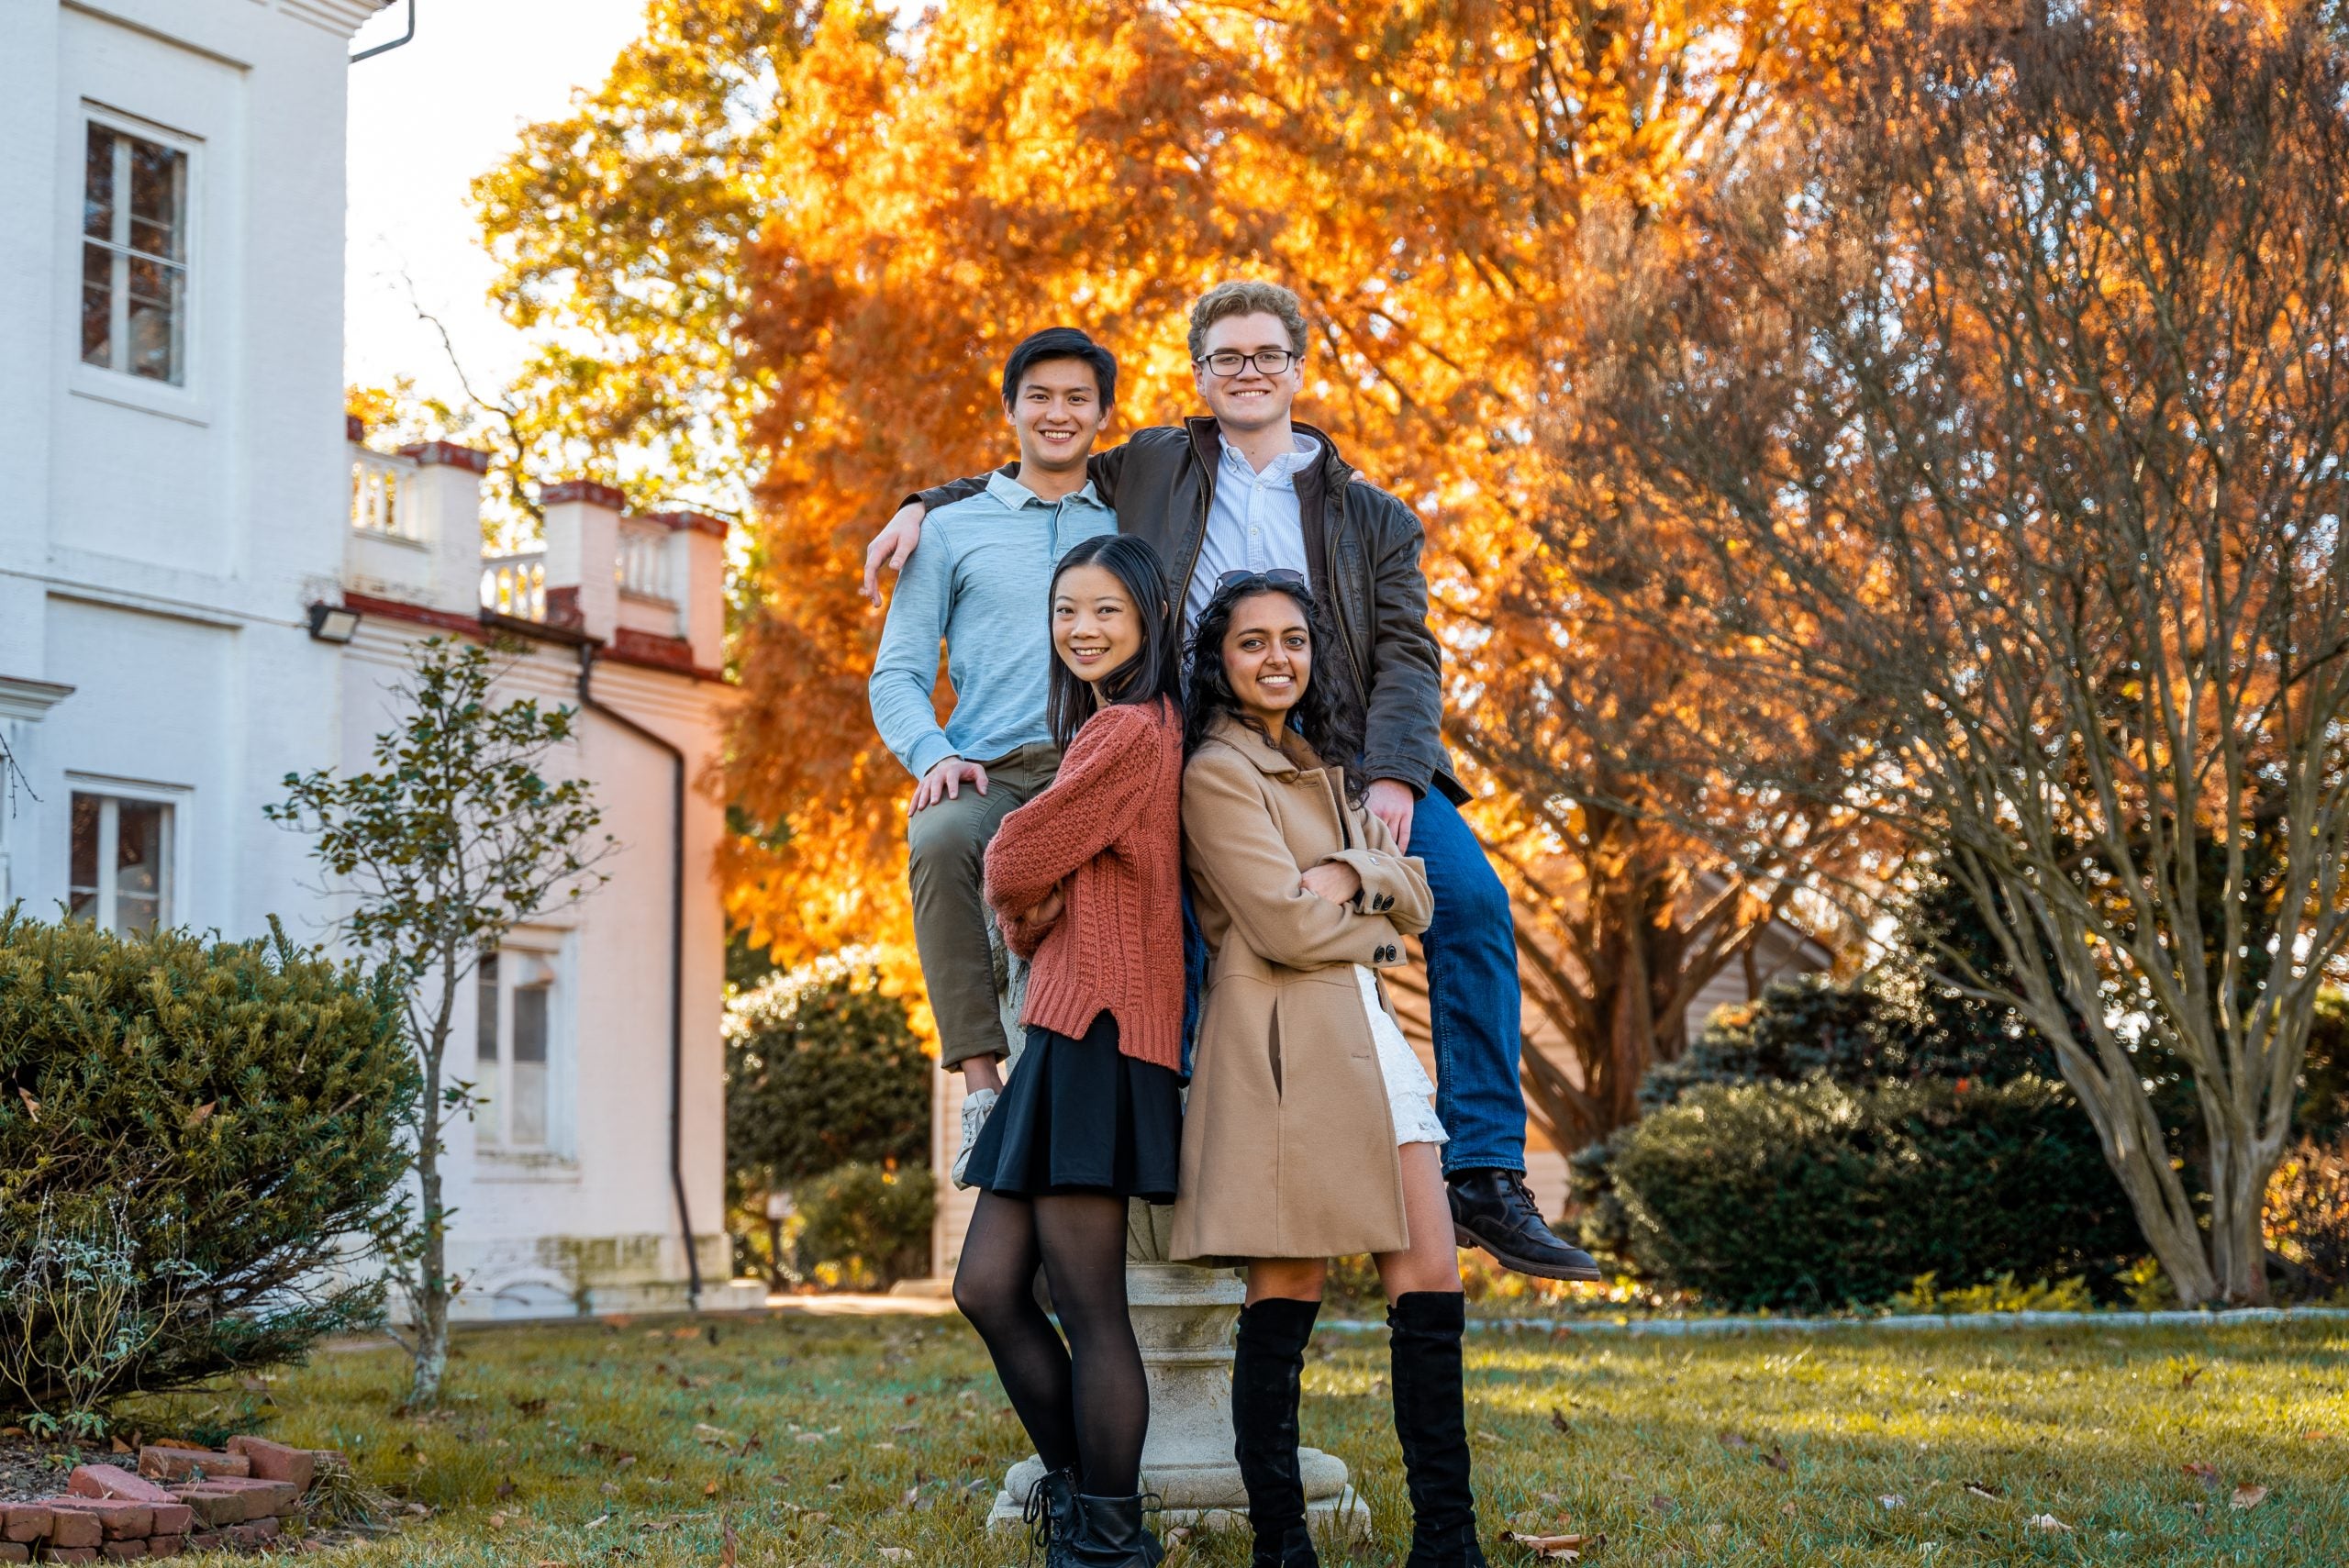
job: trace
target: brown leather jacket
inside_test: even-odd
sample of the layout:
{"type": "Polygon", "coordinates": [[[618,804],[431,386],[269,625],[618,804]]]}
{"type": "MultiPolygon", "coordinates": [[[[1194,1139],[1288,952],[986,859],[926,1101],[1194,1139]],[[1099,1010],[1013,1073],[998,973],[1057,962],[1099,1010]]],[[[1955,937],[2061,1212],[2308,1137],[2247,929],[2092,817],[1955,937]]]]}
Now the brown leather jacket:
{"type": "MultiPolygon", "coordinates": [[[[1364,776],[1399,781],[1419,794],[1439,786],[1456,803],[1465,799],[1442,741],[1441,651],[1427,625],[1427,585],[1419,563],[1423,534],[1417,516],[1397,497],[1362,479],[1324,432],[1300,422],[1295,428],[1321,443],[1321,462],[1296,476],[1312,582],[1337,621],[1357,699],[1365,712],[1364,776]]],[[[1141,429],[1120,446],[1093,455],[1087,467],[1098,494],[1118,512],[1119,530],[1149,540],[1167,563],[1176,601],[1184,597],[1201,550],[1221,451],[1218,427],[1211,417],[1194,417],[1180,426],[1141,429]]],[[[922,491],[912,498],[933,509],[984,489],[984,475],[922,491]]]]}

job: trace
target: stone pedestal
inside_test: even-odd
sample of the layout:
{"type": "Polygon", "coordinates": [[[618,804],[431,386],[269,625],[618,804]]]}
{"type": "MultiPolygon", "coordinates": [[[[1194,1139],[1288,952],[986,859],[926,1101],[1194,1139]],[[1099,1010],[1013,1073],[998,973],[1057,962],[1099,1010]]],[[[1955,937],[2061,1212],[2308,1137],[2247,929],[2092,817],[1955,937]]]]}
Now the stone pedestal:
{"type": "MultiPolygon", "coordinates": [[[[1130,1226],[1127,1278],[1130,1310],[1149,1382],[1150,1426],[1141,1462],[1143,1489],[1161,1497],[1158,1527],[1205,1522],[1223,1529],[1246,1529],[1246,1493],[1236,1463],[1230,1408],[1233,1329],[1245,1290],[1234,1274],[1163,1261],[1169,1211],[1136,1204],[1130,1226]]],[[[1309,1447],[1299,1453],[1310,1518],[1317,1534],[1352,1535],[1366,1529],[1369,1516],[1350,1485],[1343,1462],[1309,1447]]],[[[991,1529],[1015,1528],[1044,1467],[1031,1456],[1010,1468],[988,1521],[991,1529]]]]}

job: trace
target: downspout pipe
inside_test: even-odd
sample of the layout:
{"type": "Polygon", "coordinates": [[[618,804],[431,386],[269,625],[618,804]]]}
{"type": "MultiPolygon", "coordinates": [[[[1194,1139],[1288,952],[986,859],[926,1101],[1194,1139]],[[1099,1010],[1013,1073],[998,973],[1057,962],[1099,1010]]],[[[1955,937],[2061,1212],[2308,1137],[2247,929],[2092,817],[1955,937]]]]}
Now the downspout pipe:
{"type": "Polygon", "coordinates": [[[669,1169],[688,1273],[689,1304],[697,1309],[703,1287],[683,1169],[682,1131],[685,1031],[683,1007],[686,783],[685,756],[681,749],[629,717],[602,703],[594,694],[592,681],[598,644],[584,640],[579,646],[578,696],[583,708],[608,719],[669,756],[673,769],[670,931],[669,1169]]]}
{"type": "Polygon", "coordinates": [[[416,0],[408,0],[406,32],[399,38],[368,49],[350,57],[347,63],[354,64],[397,49],[412,41],[416,33],[416,0]]]}

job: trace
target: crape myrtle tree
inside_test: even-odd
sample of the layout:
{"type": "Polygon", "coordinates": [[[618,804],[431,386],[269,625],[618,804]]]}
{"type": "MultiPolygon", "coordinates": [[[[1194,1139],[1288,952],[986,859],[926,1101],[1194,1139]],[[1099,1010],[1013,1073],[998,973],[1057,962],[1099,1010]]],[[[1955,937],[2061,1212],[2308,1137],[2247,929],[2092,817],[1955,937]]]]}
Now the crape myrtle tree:
{"type": "MultiPolygon", "coordinates": [[[[2317,994],[2349,938],[2342,870],[2349,634],[2342,456],[2349,413],[2349,51],[2329,10],[2287,6],[2026,9],[1983,27],[1914,22],[1847,66],[1843,95],[1711,187],[1683,231],[1663,243],[1627,222],[1585,236],[1617,286],[1593,306],[1606,319],[1545,430],[1560,472],[1540,527],[1553,548],[1674,658],[1715,675],[1627,762],[1647,777],[1725,767],[1753,797],[1854,812],[1922,851],[1985,918],[2005,971],[1993,975],[1946,941],[1934,955],[1945,980],[2013,1008],[2051,1043],[2160,1262],[2187,1303],[2264,1299],[2261,1194],[2284,1148],[2317,994]],[[2166,1077],[2189,1084],[2201,1159],[2172,1154],[2151,1091],[2166,1077]]],[[[1863,915],[1898,899],[1897,886],[1852,876],[1830,882],[1863,915]]]]}
{"type": "Polygon", "coordinates": [[[458,1002],[480,962],[518,921],[588,895],[607,878],[595,866],[615,848],[586,779],[548,777],[550,754],[576,741],[575,710],[530,699],[495,700],[500,664],[487,647],[434,637],[411,647],[408,671],[391,694],[404,715],[398,726],[374,736],[372,770],[342,775],[328,770],[285,776],[286,800],[264,808],[272,820],[315,836],[314,856],[349,906],[340,926],[351,947],[395,975],[406,995],[406,1026],[427,1086],[416,1129],[416,1221],[395,1263],[411,1307],[412,1408],[438,1402],[448,1360],[450,1303],[462,1283],[447,1268],[448,1208],[443,1189],[444,1133],[452,1118],[472,1114],[474,1084],[446,1073],[458,1002]]]}

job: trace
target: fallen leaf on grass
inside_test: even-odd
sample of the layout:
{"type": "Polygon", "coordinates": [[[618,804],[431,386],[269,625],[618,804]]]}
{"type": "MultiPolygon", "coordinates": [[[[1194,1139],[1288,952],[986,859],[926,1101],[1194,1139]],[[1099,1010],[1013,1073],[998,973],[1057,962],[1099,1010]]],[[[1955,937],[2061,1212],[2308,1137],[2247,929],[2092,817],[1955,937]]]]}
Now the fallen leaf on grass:
{"type": "Polygon", "coordinates": [[[1553,1407],[1550,1416],[1551,1424],[1554,1429],[1561,1433],[1570,1433],[1572,1429],[1562,1408],[1553,1407]]]}
{"type": "Polygon", "coordinates": [[[1480,1430],[1473,1434],[1476,1441],[1495,1446],[1502,1446],[1503,1440],[1497,1434],[1487,1431],[1480,1430]]]}
{"type": "Polygon", "coordinates": [[[1660,1516],[1670,1517],[1678,1507],[1676,1501],[1669,1496],[1659,1494],[1651,1496],[1648,1500],[1648,1506],[1660,1516]]]}
{"type": "Polygon", "coordinates": [[[2000,1495],[1998,1489],[1992,1485],[1976,1481],[1967,1481],[1963,1484],[1965,1492],[1982,1498],[1996,1500],[2000,1495]]]}
{"type": "Polygon", "coordinates": [[[1889,1494],[1877,1496],[1876,1500],[1880,1507],[1887,1510],[1897,1509],[1905,1506],[1905,1496],[1897,1494],[1889,1494]]]}
{"type": "Polygon", "coordinates": [[[1503,1544],[1513,1544],[1531,1551],[1538,1561],[1578,1562],[1586,1543],[1596,1545],[1595,1541],[1581,1534],[1534,1535],[1504,1529],[1499,1538],[1503,1544]]]}
{"type": "Polygon", "coordinates": [[[878,1553],[883,1559],[890,1561],[909,1561],[914,1555],[910,1550],[894,1546],[884,1546],[878,1549],[878,1553]]]}
{"type": "Polygon", "coordinates": [[[584,1528],[589,1529],[595,1529],[607,1522],[611,1516],[607,1513],[598,1516],[594,1519],[589,1521],[584,1528]]]}
{"type": "Polygon", "coordinates": [[[1785,1473],[1789,1470],[1789,1462],[1784,1454],[1781,1447],[1775,1442],[1770,1451],[1762,1456],[1764,1462],[1778,1473],[1785,1473]]]}
{"type": "Polygon", "coordinates": [[[2033,1515],[2028,1521],[2029,1527],[2039,1529],[2069,1533],[2073,1529],[2070,1526],[2051,1514],[2033,1515]]]}
{"type": "Polygon", "coordinates": [[[1798,1512],[1797,1505],[1790,1499],[1782,1503],[1780,1507],[1780,1511],[1784,1516],[1791,1518],[1796,1516],[1798,1512]]]}
{"type": "Polygon", "coordinates": [[[2264,1485],[2246,1483],[2238,1485],[2233,1490],[2230,1501],[2231,1508],[2241,1510],[2256,1507],[2269,1496],[2269,1489],[2264,1485]]]}
{"type": "Polygon", "coordinates": [[[1738,1449],[1753,1447],[1753,1440],[1742,1434],[1731,1430],[1724,1429],[1717,1434],[1717,1440],[1724,1448],[1738,1449]]]}
{"type": "Polygon", "coordinates": [[[715,1497],[718,1492],[718,1484],[715,1479],[706,1483],[703,1492],[705,1496],[715,1497]]]}
{"type": "Polygon", "coordinates": [[[2186,1473],[2195,1478],[2207,1487],[2214,1488],[2220,1484],[2220,1473],[2216,1466],[2206,1462],[2188,1462],[2181,1467],[2186,1473]]]}
{"type": "Polygon", "coordinates": [[[892,1427],[891,1430],[895,1434],[906,1434],[915,1432],[920,1429],[920,1422],[906,1422],[892,1427]]]}
{"type": "Polygon", "coordinates": [[[734,1446],[743,1440],[740,1434],[705,1423],[696,1422],[693,1429],[693,1435],[696,1440],[709,1446],[734,1446]]]}
{"type": "Polygon", "coordinates": [[[736,1568],[738,1552],[738,1534],[730,1521],[721,1518],[722,1544],[720,1568],[736,1568]]]}

